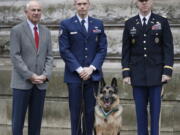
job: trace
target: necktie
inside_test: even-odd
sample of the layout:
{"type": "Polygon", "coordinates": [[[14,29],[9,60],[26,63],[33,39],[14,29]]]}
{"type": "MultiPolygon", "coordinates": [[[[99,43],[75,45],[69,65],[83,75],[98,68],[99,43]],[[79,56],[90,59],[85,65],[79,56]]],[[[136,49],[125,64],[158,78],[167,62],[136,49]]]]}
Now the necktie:
{"type": "Polygon", "coordinates": [[[37,31],[37,27],[35,25],[34,27],[34,36],[36,47],[37,50],[39,46],[39,36],[37,31]]]}
{"type": "Polygon", "coordinates": [[[143,30],[146,30],[146,18],[144,16],[143,21],[143,30]]]}
{"type": "Polygon", "coordinates": [[[84,24],[85,24],[85,20],[83,19],[81,22],[82,28],[85,33],[87,33],[87,31],[84,24]]]}

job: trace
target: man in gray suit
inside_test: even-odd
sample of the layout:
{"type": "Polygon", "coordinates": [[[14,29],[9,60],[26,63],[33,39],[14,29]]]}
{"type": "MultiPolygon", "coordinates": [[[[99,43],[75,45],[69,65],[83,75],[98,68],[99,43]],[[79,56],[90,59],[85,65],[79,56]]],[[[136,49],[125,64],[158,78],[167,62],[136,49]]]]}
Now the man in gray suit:
{"type": "Polygon", "coordinates": [[[13,102],[12,125],[12,129],[13,135],[23,135],[23,129],[25,117],[26,112],[28,107],[28,135],[40,135],[40,131],[43,111],[44,106],[44,102],[46,91],[48,84],[47,84],[50,78],[52,70],[53,62],[52,50],[51,45],[51,36],[49,30],[45,27],[39,24],[38,24],[40,20],[41,16],[41,11],[42,9],[40,3],[34,0],[30,0],[26,5],[25,12],[27,19],[23,22],[12,28],[10,38],[10,44],[11,50],[10,52],[13,65],[12,75],[11,82],[11,87],[13,90],[13,102]]]}

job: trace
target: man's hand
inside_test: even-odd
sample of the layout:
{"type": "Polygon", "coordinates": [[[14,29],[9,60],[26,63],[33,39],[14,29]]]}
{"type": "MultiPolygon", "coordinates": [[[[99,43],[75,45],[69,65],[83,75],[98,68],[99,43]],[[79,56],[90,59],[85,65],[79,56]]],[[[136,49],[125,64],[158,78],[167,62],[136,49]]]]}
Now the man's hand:
{"type": "Polygon", "coordinates": [[[131,85],[131,78],[130,77],[126,77],[124,78],[123,79],[123,83],[125,83],[131,85]]]}
{"type": "Polygon", "coordinates": [[[46,80],[46,76],[42,75],[39,75],[33,74],[31,78],[30,79],[33,84],[41,84],[46,80]]]}
{"type": "Polygon", "coordinates": [[[170,76],[166,75],[162,75],[162,79],[161,82],[166,82],[170,80],[172,78],[170,76]]]}
{"type": "Polygon", "coordinates": [[[79,73],[80,77],[84,80],[88,80],[93,72],[93,68],[91,67],[84,67],[82,72],[79,73]]]}
{"type": "Polygon", "coordinates": [[[40,80],[44,81],[48,78],[44,75],[40,75],[39,78],[40,80]]]}

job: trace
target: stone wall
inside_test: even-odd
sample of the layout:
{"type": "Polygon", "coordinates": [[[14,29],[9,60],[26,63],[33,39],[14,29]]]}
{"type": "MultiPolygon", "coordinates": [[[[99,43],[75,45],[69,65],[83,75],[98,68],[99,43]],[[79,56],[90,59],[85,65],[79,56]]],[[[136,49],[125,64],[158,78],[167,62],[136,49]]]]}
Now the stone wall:
{"type": "MultiPolygon", "coordinates": [[[[63,82],[64,65],[63,61],[59,59],[55,59],[54,66],[54,70],[52,78],[47,92],[45,105],[43,121],[42,125],[43,129],[43,135],[49,134],[56,135],[57,132],[62,133],[62,135],[69,135],[70,130],[70,126],[68,104],[68,95],[66,86],[63,82]]],[[[175,64],[175,70],[173,80],[169,84],[165,86],[164,92],[164,96],[162,100],[161,130],[162,135],[179,135],[180,133],[179,124],[180,126],[180,94],[179,90],[180,88],[179,81],[180,71],[179,73],[180,64],[175,64]]],[[[120,94],[121,103],[124,109],[123,114],[123,122],[122,135],[135,135],[136,129],[136,125],[135,108],[133,100],[131,86],[123,85],[121,76],[120,63],[118,62],[106,60],[103,66],[103,69],[106,82],[108,83],[111,81],[112,77],[116,77],[118,80],[119,96],[120,94]]],[[[12,101],[12,92],[9,87],[10,79],[11,63],[8,58],[1,58],[0,60],[4,61],[4,65],[0,65],[0,98],[0,132],[2,130],[4,134],[0,133],[0,135],[11,135],[10,128],[11,123],[12,101]]],[[[27,120],[25,124],[27,127],[27,120]]]]}
{"type": "MultiPolygon", "coordinates": [[[[119,92],[122,104],[124,108],[123,119],[123,130],[122,128],[123,135],[134,135],[136,131],[136,122],[135,117],[134,104],[132,96],[131,87],[122,84],[120,59],[121,55],[121,45],[122,33],[125,20],[134,15],[137,14],[137,10],[134,4],[134,0],[91,0],[91,6],[90,15],[102,19],[105,25],[105,29],[108,39],[109,46],[108,47],[108,56],[103,66],[105,78],[109,82],[113,76],[118,77],[119,92]]],[[[53,76],[48,89],[46,99],[43,123],[43,135],[49,135],[47,134],[58,135],[56,134],[68,135],[70,126],[69,120],[68,103],[68,95],[66,86],[63,82],[64,62],[59,58],[58,45],[58,23],[62,20],[73,15],[74,15],[73,0],[39,0],[43,3],[44,9],[41,23],[49,27],[51,31],[53,42],[53,50],[55,58],[53,76]]],[[[28,0],[0,0],[0,135],[11,135],[11,131],[10,127],[11,123],[11,113],[12,93],[9,87],[11,68],[11,63],[9,57],[9,36],[11,27],[19,23],[25,19],[25,16],[23,11],[24,5],[28,0]]],[[[180,77],[180,67],[179,63],[180,45],[180,7],[180,0],[155,0],[155,5],[152,11],[168,18],[171,26],[174,39],[176,61],[175,64],[175,69],[172,80],[165,88],[165,93],[162,104],[162,108],[161,133],[164,135],[180,135],[180,129],[179,127],[180,123],[180,83],[179,85],[180,77]]]]}
{"type": "MultiPolygon", "coordinates": [[[[108,56],[113,56],[120,57],[121,53],[121,43],[124,21],[133,16],[137,14],[137,10],[134,4],[134,0],[106,0],[108,1],[100,0],[91,0],[91,9],[89,14],[94,17],[101,18],[104,22],[109,44],[108,51],[108,56]]],[[[16,24],[19,23],[25,19],[24,6],[27,0],[0,0],[0,30],[1,28],[0,35],[0,55],[4,54],[8,54],[9,48],[9,32],[11,27],[16,24]]],[[[53,0],[49,1],[45,0],[39,0],[42,2],[44,9],[41,23],[46,25],[52,30],[53,44],[53,48],[54,52],[58,55],[58,43],[57,39],[58,35],[58,25],[60,21],[75,14],[73,6],[73,0],[53,0]]],[[[178,37],[180,36],[179,32],[180,26],[180,1],[176,0],[155,0],[155,5],[153,11],[154,12],[168,18],[169,21],[172,28],[173,38],[174,36],[175,52],[176,56],[179,56],[180,52],[179,47],[180,49],[180,40],[178,37]]]]}

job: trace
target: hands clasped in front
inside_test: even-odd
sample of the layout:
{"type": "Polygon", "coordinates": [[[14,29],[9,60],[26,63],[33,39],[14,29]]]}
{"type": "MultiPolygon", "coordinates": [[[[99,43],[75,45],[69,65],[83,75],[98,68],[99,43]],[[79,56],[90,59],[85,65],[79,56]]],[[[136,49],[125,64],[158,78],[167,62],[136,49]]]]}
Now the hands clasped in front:
{"type": "Polygon", "coordinates": [[[93,68],[89,66],[90,67],[84,67],[83,69],[79,74],[80,78],[82,78],[84,80],[88,80],[91,76],[91,75],[93,72],[93,68]]]}
{"type": "Polygon", "coordinates": [[[33,74],[31,78],[30,79],[33,84],[40,84],[45,83],[43,82],[47,79],[45,75],[41,75],[33,74]]]}
{"type": "MultiPolygon", "coordinates": [[[[171,80],[171,77],[167,75],[162,75],[161,83],[162,82],[163,83],[168,81],[171,80]]],[[[123,83],[125,83],[131,85],[131,78],[130,77],[126,77],[123,79],[123,83]]]]}

